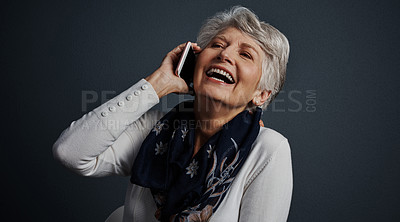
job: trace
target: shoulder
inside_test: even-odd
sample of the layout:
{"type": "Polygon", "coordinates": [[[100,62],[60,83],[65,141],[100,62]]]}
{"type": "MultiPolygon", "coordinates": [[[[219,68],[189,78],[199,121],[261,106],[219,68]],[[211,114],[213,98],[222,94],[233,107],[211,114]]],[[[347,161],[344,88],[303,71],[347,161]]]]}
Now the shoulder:
{"type": "Polygon", "coordinates": [[[251,152],[246,161],[245,165],[246,165],[245,169],[247,169],[246,182],[245,188],[263,171],[270,166],[272,162],[287,162],[288,159],[291,159],[290,148],[287,138],[278,132],[272,129],[261,126],[259,134],[253,144],[251,152]]]}
{"type": "Polygon", "coordinates": [[[256,139],[253,144],[253,151],[263,155],[263,156],[267,158],[272,156],[275,152],[279,151],[279,149],[289,148],[289,146],[288,139],[280,133],[272,129],[264,127],[260,127],[260,130],[258,135],[256,139]]]}
{"type": "Polygon", "coordinates": [[[284,136],[278,132],[272,129],[264,127],[260,127],[260,132],[259,132],[257,137],[253,144],[253,150],[254,148],[255,150],[256,146],[262,149],[258,151],[261,152],[266,152],[270,154],[276,152],[278,148],[286,143],[288,146],[288,139],[284,136]]]}

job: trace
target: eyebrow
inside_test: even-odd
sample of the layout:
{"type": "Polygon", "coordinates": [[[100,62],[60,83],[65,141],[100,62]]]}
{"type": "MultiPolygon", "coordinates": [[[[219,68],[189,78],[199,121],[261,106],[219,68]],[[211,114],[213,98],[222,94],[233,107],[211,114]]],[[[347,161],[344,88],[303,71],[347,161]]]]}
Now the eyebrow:
{"type": "MultiPolygon", "coordinates": [[[[259,57],[259,54],[257,50],[256,51],[255,47],[250,44],[246,43],[241,43],[240,47],[248,48],[252,49],[259,57]]],[[[227,42],[227,38],[226,40],[225,36],[221,35],[218,35],[213,38],[215,39],[220,39],[226,42],[227,42]]]]}
{"type": "Polygon", "coordinates": [[[241,45],[247,48],[249,48],[253,50],[257,55],[259,55],[258,51],[251,45],[247,43],[242,43],[241,45]]]}

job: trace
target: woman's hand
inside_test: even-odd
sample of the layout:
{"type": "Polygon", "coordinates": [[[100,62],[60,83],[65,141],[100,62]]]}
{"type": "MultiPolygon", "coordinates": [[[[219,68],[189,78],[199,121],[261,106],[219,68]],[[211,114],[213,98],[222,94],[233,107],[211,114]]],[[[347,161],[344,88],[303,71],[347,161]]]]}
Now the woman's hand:
{"type": "MultiPolygon", "coordinates": [[[[171,93],[188,93],[189,89],[185,81],[181,78],[175,75],[175,68],[184,49],[186,42],[178,46],[168,53],[163,60],[159,68],[146,78],[145,79],[152,85],[156,92],[159,98],[160,98],[171,93]]],[[[195,53],[200,53],[201,49],[196,43],[192,43],[192,47],[195,53]]]]}

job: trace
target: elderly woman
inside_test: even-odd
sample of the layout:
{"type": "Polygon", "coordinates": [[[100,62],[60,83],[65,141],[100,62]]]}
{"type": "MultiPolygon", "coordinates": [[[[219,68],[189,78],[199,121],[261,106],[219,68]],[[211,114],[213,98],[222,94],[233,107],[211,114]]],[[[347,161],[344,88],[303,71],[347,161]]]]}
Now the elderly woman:
{"type": "Polygon", "coordinates": [[[162,97],[171,93],[187,93],[189,89],[184,80],[174,75],[174,70],[185,44],[180,45],[167,54],[160,66],[156,71],[119,95],[75,121],[64,131],[56,142],[53,149],[55,158],[74,171],[82,175],[95,177],[113,175],[131,176],[126,195],[123,217],[124,221],[262,221],[276,222],[286,221],[290,206],[292,190],[292,174],[290,150],[288,140],[274,130],[260,126],[262,111],[279,92],[284,82],[289,50],[289,45],[285,36],[269,24],[259,21],[256,15],[244,7],[233,7],[231,10],[219,13],[207,20],[201,29],[196,44],[191,45],[197,55],[193,81],[195,96],[194,101],[180,103],[166,115],[159,112],[150,110],[162,97]]]}

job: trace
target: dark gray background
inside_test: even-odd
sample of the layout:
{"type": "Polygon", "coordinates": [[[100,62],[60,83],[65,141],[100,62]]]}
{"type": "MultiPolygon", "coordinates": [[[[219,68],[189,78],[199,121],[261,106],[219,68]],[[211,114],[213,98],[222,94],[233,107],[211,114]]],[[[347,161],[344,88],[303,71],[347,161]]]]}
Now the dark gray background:
{"type": "MultiPolygon", "coordinates": [[[[1,73],[5,96],[2,101],[3,136],[2,151],[3,188],[2,203],[3,209],[16,220],[35,221],[104,221],[111,212],[123,203],[128,178],[84,178],[70,172],[53,159],[51,148],[58,136],[71,122],[102,103],[101,92],[110,99],[156,69],[166,53],[177,45],[188,40],[194,41],[202,21],[216,12],[238,4],[251,8],[259,17],[275,26],[287,36],[291,45],[286,85],[275,103],[263,114],[265,125],[280,132],[288,138],[292,149],[294,180],[293,199],[288,221],[298,222],[303,221],[399,221],[400,154],[399,88],[399,1],[318,1],[204,1],[180,0],[163,2],[147,1],[3,1],[1,8],[1,73]],[[96,93],[100,98],[89,104],[83,97],[85,92],[96,93]]],[[[174,105],[181,97],[171,96],[156,107],[164,110],[174,105]]]]}

